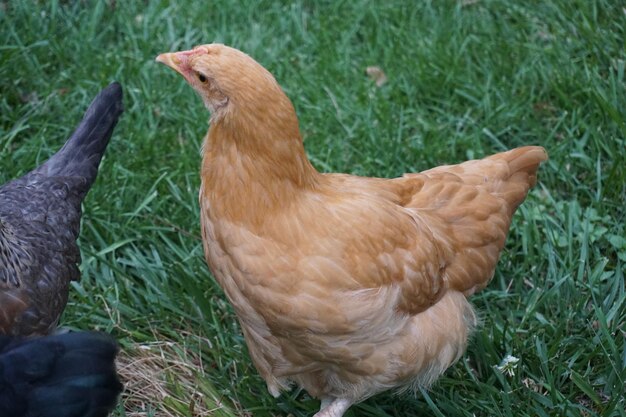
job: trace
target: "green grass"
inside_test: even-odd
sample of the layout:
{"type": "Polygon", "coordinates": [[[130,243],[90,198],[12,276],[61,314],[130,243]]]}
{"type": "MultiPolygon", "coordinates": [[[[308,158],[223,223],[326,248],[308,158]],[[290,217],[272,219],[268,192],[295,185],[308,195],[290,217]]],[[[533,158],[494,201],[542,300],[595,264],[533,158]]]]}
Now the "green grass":
{"type": "Polygon", "coordinates": [[[529,143],[546,146],[551,160],[541,168],[539,183],[515,217],[496,275],[487,289],[472,298],[484,321],[462,359],[429,391],[414,396],[382,394],[352,408],[346,416],[625,416],[624,383],[626,379],[625,211],[626,185],[626,11],[618,0],[363,1],[200,1],[173,5],[165,1],[28,1],[0,1],[0,183],[27,171],[60,147],[97,91],[114,79],[124,85],[126,110],[108,150],[97,182],[86,200],[81,240],[83,280],[74,286],[63,325],[112,331],[127,352],[164,352],[145,348],[156,341],[170,342],[166,356],[187,365],[162,371],[169,397],[156,399],[144,410],[129,401],[127,415],[203,415],[198,408],[221,408],[213,415],[312,415],[319,403],[297,390],[273,400],[252,365],[232,310],[202,259],[197,199],[200,144],[209,120],[203,105],[181,78],[153,61],[156,54],[218,40],[244,50],[273,72],[296,106],[308,154],[318,169],[384,177],[481,156],[529,143]],[[379,89],[363,74],[368,65],[379,65],[390,80],[379,89]],[[495,368],[508,353],[520,359],[513,376],[495,368]]]}

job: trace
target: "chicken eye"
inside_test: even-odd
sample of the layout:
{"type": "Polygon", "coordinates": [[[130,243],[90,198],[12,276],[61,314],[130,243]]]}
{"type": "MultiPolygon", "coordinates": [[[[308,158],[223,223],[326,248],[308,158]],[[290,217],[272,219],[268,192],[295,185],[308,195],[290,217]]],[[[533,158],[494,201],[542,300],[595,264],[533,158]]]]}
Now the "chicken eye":
{"type": "Polygon", "coordinates": [[[206,83],[207,81],[206,75],[205,77],[202,73],[197,73],[198,80],[202,83],[206,83]]]}

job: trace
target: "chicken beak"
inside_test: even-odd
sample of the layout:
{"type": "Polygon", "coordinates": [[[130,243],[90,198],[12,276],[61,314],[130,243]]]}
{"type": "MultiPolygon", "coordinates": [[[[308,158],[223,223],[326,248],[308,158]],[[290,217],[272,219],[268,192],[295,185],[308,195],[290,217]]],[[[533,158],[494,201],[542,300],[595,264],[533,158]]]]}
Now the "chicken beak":
{"type": "Polygon", "coordinates": [[[181,60],[177,51],[173,53],[164,53],[157,56],[156,62],[162,63],[168,66],[184,76],[184,74],[181,68],[181,60]]]}

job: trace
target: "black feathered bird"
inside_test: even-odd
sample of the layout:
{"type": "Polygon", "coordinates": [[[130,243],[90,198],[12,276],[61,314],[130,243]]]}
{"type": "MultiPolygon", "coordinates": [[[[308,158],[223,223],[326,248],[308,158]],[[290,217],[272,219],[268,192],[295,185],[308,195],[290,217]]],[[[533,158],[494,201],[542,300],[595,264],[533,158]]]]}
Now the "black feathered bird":
{"type": "Polygon", "coordinates": [[[80,252],[76,242],[80,228],[81,204],[96,177],[101,159],[122,111],[122,89],[118,83],[112,83],[98,94],[86,112],[80,124],[62,148],[46,162],[27,174],[0,187],[0,334],[17,335],[45,335],[54,329],[67,302],[70,281],[79,279],[80,252]]]}
{"type": "Polygon", "coordinates": [[[0,335],[0,416],[7,417],[105,417],[114,408],[122,388],[115,371],[115,357],[118,350],[116,342],[106,334],[94,332],[80,332],[35,338],[23,339],[0,335]]]}

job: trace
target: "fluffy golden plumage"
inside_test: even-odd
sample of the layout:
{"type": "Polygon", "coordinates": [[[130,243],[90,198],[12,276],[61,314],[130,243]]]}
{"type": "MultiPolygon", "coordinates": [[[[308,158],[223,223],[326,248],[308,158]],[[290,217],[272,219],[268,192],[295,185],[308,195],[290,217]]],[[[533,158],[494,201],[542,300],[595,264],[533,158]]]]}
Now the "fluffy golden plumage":
{"type": "Polygon", "coordinates": [[[252,359],[274,396],[293,381],[323,401],[318,417],[341,416],[351,404],[387,389],[406,386],[427,386],[460,357],[476,318],[466,297],[485,287],[493,275],[513,214],[535,182],[538,165],[548,157],[542,147],[525,147],[457,165],[444,166],[394,179],[365,178],[341,174],[319,174],[306,158],[294,108],[271,74],[246,54],[223,45],[202,45],[189,51],[161,55],[156,59],[175,69],[193,86],[212,113],[211,125],[204,144],[200,196],[202,230],[206,257],[211,270],[237,313],[252,359]]]}

